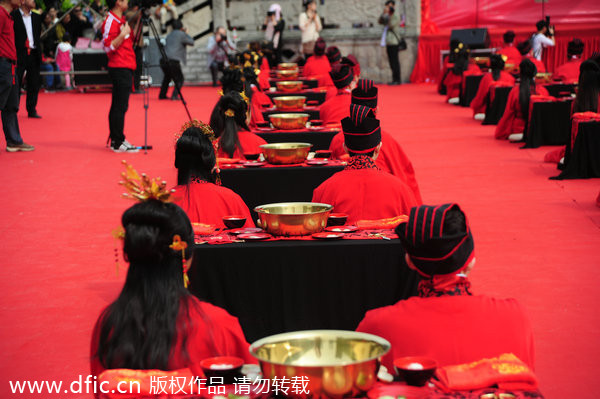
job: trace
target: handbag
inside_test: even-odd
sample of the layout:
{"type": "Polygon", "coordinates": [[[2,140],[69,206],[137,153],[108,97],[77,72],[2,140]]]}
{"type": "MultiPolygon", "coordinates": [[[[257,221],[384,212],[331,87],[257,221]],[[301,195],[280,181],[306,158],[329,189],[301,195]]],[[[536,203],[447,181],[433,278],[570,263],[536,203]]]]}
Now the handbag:
{"type": "Polygon", "coordinates": [[[404,37],[400,38],[399,39],[393,29],[390,29],[391,33],[393,33],[396,38],[398,42],[398,51],[403,51],[407,49],[407,44],[404,37]]]}

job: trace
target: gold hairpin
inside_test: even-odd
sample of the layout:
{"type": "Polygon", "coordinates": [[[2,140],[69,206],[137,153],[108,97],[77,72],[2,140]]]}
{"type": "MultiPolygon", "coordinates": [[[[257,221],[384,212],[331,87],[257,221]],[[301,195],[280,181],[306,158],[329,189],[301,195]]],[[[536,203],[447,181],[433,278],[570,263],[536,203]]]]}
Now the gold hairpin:
{"type": "Polygon", "coordinates": [[[128,192],[129,193],[123,193],[123,197],[126,198],[136,200],[142,202],[150,199],[154,199],[166,203],[171,202],[171,195],[174,190],[170,190],[166,188],[167,184],[163,179],[161,182],[160,178],[150,178],[144,174],[139,174],[133,167],[123,160],[122,163],[126,166],[126,171],[121,173],[124,180],[119,182],[119,184],[123,185],[128,192]]]}
{"type": "Polygon", "coordinates": [[[212,143],[216,138],[214,132],[209,125],[195,119],[193,119],[184,123],[180,129],[179,133],[175,134],[175,139],[178,140],[187,129],[194,127],[201,129],[202,133],[209,138],[212,143]]]}
{"type": "Polygon", "coordinates": [[[234,111],[231,109],[227,109],[225,112],[225,116],[230,117],[234,117],[235,115],[234,111]]]}

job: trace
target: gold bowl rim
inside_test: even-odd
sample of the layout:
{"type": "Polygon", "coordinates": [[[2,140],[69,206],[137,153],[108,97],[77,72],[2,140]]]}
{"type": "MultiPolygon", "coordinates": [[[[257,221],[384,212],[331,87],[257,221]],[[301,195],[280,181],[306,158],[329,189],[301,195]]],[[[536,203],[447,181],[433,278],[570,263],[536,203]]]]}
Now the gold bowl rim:
{"type": "Polygon", "coordinates": [[[306,101],[306,96],[276,96],[278,97],[273,97],[273,101],[278,101],[276,100],[283,101],[289,101],[305,99],[306,101]]]}
{"type": "Polygon", "coordinates": [[[270,114],[269,116],[270,120],[271,118],[292,119],[310,117],[310,115],[306,113],[277,113],[275,114],[270,114]]]}
{"type": "Polygon", "coordinates": [[[367,339],[379,344],[383,347],[383,353],[375,356],[358,361],[349,361],[330,364],[325,364],[301,366],[293,366],[296,367],[314,367],[318,368],[325,367],[342,367],[371,361],[386,355],[391,350],[391,343],[385,339],[376,335],[348,330],[306,330],[300,331],[277,334],[262,338],[252,343],[249,348],[249,351],[252,356],[261,362],[265,362],[271,364],[285,366],[290,366],[290,364],[271,361],[259,357],[254,351],[266,344],[273,344],[282,341],[297,339],[313,338],[317,336],[334,336],[338,338],[359,339],[367,339]]]}
{"type": "MultiPolygon", "coordinates": [[[[254,211],[260,214],[280,216],[292,216],[313,215],[333,210],[333,206],[329,204],[312,202],[283,202],[281,203],[271,203],[267,204],[259,205],[254,208],[254,211]],[[295,206],[297,205],[304,205],[323,206],[325,209],[313,212],[305,213],[268,213],[263,211],[263,208],[268,207],[276,207],[295,206]]],[[[285,335],[283,334],[277,334],[280,335],[285,335]]]]}
{"type": "Polygon", "coordinates": [[[276,82],[276,84],[287,85],[294,85],[303,84],[303,82],[299,80],[287,80],[285,81],[280,81],[276,82]]]}

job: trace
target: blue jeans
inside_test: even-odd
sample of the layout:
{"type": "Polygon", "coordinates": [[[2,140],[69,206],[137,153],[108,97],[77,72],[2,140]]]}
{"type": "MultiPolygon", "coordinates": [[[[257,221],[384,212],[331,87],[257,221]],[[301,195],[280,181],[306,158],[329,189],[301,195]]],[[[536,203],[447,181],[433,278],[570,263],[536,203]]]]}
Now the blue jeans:
{"type": "Polygon", "coordinates": [[[19,108],[19,88],[16,76],[16,67],[4,59],[0,59],[0,105],[2,125],[7,145],[16,145],[24,143],[20,134],[17,116],[17,112],[19,108]]]}
{"type": "MultiPolygon", "coordinates": [[[[56,80],[60,81],[60,77],[57,75],[45,75],[44,80],[45,78],[45,87],[48,89],[54,87],[55,83],[56,80]]],[[[58,71],[58,66],[54,63],[42,63],[40,68],[42,72],[54,72],[58,71]]]]}

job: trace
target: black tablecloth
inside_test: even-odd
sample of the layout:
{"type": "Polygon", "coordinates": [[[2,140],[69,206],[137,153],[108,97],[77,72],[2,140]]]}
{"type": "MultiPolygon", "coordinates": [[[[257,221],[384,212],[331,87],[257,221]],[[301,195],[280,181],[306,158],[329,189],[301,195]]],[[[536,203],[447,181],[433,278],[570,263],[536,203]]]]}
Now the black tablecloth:
{"type": "Polygon", "coordinates": [[[569,179],[594,178],[600,177],[600,122],[580,122],[578,128],[578,132],[571,152],[568,147],[565,156],[565,165],[562,173],[558,176],[551,178],[556,180],[569,179]]]}
{"type": "Polygon", "coordinates": [[[484,75],[470,75],[465,77],[465,85],[464,90],[461,90],[460,97],[460,105],[465,107],[469,107],[471,102],[476,95],[481,81],[484,75]]]}
{"type": "Polygon", "coordinates": [[[571,121],[570,116],[572,99],[565,101],[541,102],[534,103],[531,112],[530,122],[524,138],[525,144],[522,148],[535,148],[545,145],[566,145],[570,138],[571,121]]]}
{"type": "Polygon", "coordinates": [[[251,211],[254,220],[256,220],[256,215],[253,210],[256,206],[269,203],[284,202],[304,202],[312,200],[312,194],[315,188],[335,173],[342,170],[344,166],[320,166],[298,167],[274,167],[227,169],[221,169],[221,178],[223,186],[228,187],[241,196],[251,211]]]}
{"type": "Polygon", "coordinates": [[[320,114],[319,109],[315,108],[312,108],[304,109],[300,111],[283,111],[275,109],[266,109],[261,112],[263,112],[263,116],[266,121],[270,121],[269,120],[268,116],[272,114],[291,113],[304,113],[309,114],[309,120],[321,119],[320,118],[320,114]]]}
{"type": "Polygon", "coordinates": [[[486,112],[484,122],[483,120],[482,125],[497,125],[504,113],[507,103],[509,94],[513,87],[495,87],[495,92],[494,101],[489,105],[489,95],[488,98],[488,104],[486,108],[486,112]]]}
{"type": "Polygon", "coordinates": [[[399,240],[342,240],[338,241],[295,241],[251,242],[220,245],[196,245],[193,264],[189,272],[191,292],[200,298],[223,308],[238,318],[249,343],[270,334],[309,329],[337,329],[354,330],[367,310],[392,304],[416,294],[416,288],[419,280],[417,274],[405,265],[404,252],[399,240]]]}
{"type": "Polygon", "coordinates": [[[575,91],[576,85],[574,84],[552,83],[554,84],[548,84],[543,86],[548,90],[550,96],[559,97],[563,96],[567,93],[572,94],[570,93],[575,93],[575,91]]]}
{"type": "Polygon", "coordinates": [[[269,80],[271,87],[276,87],[276,82],[281,81],[286,81],[295,80],[293,81],[299,80],[303,82],[303,87],[311,89],[318,87],[318,81],[315,79],[271,79],[273,78],[269,79],[269,80]]]}
{"type": "Polygon", "coordinates": [[[313,144],[311,151],[321,150],[325,150],[329,149],[330,144],[334,136],[339,132],[338,130],[332,131],[323,131],[325,132],[301,130],[301,131],[270,132],[255,131],[253,132],[269,143],[288,142],[305,142],[313,144]]]}
{"type": "Polygon", "coordinates": [[[269,97],[273,98],[274,97],[295,95],[302,96],[306,97],[306,101],[317,101],[319,105],[325,101],[326,97],[326,92],[307,90],[303,90],[295,93],[290,93],[278,91],[274,92],[267,91],[266,93],[269,97]]]}

